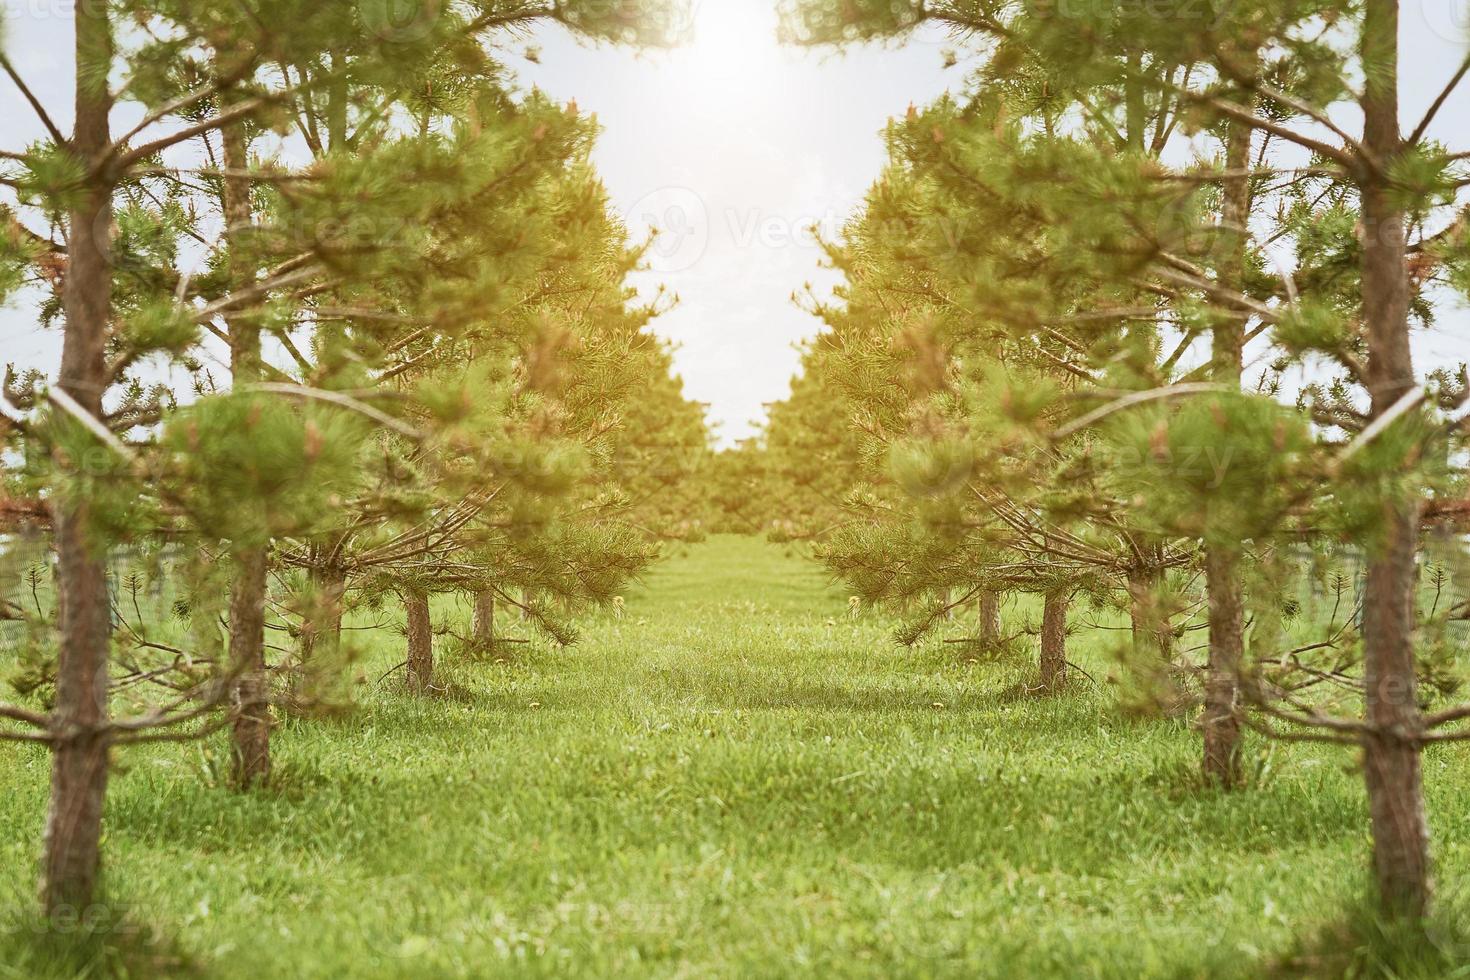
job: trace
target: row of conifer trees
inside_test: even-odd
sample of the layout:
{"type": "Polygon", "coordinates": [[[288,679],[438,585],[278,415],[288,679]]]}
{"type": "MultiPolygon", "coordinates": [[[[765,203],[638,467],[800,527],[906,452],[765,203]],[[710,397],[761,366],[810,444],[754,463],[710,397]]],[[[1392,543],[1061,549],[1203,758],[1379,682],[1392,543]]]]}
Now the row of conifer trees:
{"type": "Polygon", "coordinates": [[[114,755],[125,745],[227,732],[233,785],[244,790],[270,779],[272,726],[282,713],[336,707],[348,698],[355,644],[344,638],[344,613],[401,601],[407,625],[406,683],[417,693],[435,690],[433,594],[472,596],[475,621],[461,648],[481,652],[497,644],[496,611],[510,611],[564,643],[576,639],[569,613],[607,600],[658,556],[658,538],[688,532],[675,486],[706,449],[702,408],[683,397],[666,348],[645,329],[666,299],[638,300],[625,281],[641,260],[588,162],[596,124],[572,105],[518,90],[502,55],[521,30],[552,20],[589,39],[641,45],[674,41],[684,21],[679,3],[501,0],[407,6],[374,0],[86,1],[75,6],[75,103],[70,113],[39,100],[6,57],[0,63],[34,109],[44,137],[0,152],[9,203],[0,208],[0,280],[8,294],[61,336],[59,363],[7,372],[3,395],[5,624],[17,655],[8,668],[26,696],[0,707],[4,738],[45,745],[51,756],[51,799],[44,830],[41,893],[47,911],[86,907],[97,890],[105,793],[114,755]]]}
{"type": "Polygon", "coordinates": [[[907,609],[898,639],[910,643],[975,607],[979,644],[1005,645],[1000,598],[1023,592],[1041,597],[1039,692],[1068,683],[1068,612],[1074,602],[1121,609],[1133,625],[1119,674],[1141,701],[1198,718],[1203,779],[1225,789],[1245,785],[1245,734],[1346,744],[1361,751],[1377,891],[1389,913],[1414,918],[1430,908],[1431,877],[1420,753],[1436,743],[1470,737],[1451,695],[1466,664],[1467,384],[1464,364],[1415,365],[1413,337],[1463,301],[1470,264],[1466,227],[1470,147],[1447,146],[1429,134],[1470,64],[1446,66],[1443,94],[1409,119],[1400,110],[1398,0],[1026,4],[995,0],[791,0],[783,24],[789,41],[817,46],[899,37],[933,21],[952,29],[965,90],[890,124],[887,168],[828,254],[846,280],[835,296],[805,298],[824,325],[789,399],[774,407],[764,442],[731,459],[732,481],[764,485],[776,511],[735,515],[802,541],[863,600],[907,609]],[[1297,584],[1305,580],[1336,599],[1304,611],[1297,584]]]}

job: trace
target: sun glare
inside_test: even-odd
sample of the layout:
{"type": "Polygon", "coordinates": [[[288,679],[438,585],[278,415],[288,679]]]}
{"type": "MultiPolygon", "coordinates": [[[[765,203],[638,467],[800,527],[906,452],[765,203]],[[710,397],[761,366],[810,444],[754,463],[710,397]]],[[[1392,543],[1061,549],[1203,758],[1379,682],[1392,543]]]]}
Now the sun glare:
{"type": "Polygon", "coordinates": [[[775,63],[778,50],[774,5],[760,0],[698,0],[690,43],[676,53],[677,84],[689,85],[691,95],[704,98],[722,95],[739,96],[765,84],[775,63]]]}

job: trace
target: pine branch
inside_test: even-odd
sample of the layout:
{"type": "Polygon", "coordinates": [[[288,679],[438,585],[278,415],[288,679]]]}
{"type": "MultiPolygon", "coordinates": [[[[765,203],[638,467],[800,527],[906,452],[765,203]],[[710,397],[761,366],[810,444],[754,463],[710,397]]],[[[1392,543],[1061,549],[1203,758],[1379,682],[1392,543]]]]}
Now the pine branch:
{"type": "Polygon", "coordinates": [[[422,442],[428,438],[426,433],[355,398],[340,392],[314,388],[303,385],[280,383],[258,383],[244,386],[238,390],[267,392],[303,399],[320,401],[336,405],[363,415],[413,441],[422,442]]]}
{"type": "Polygon", "coordinates": [[[1418,144],[1424,137],[1428,129],[1451,95],[1470,70],[1470,55],[1467,55],[1462,61],[1458,69],[1430,106],[1407,140],[1406,145],[1412,147],[1418,144]]]}
{"type": "Polygon", "coordinates": [[[1226,393],[1234,390],[1228,386],[1211,383],[1188,383],[1136,392],[1117,399],[1053,431],[1050,438],[1054,443],[1081,431],[1114,414],[1150,402],[1197,395],[1226,393]]]}
{"type": "Polygon", "coordinates": [[[189,313],[195,322],[204,323],[218,314],[232,310],[244,304],[262,299],[272,291],[309,280],[325,271],[322,266],[310,266],[306,268],[295,268],[280,274],[269,274],[263,279],[250,286],[227,295],[200,308],[190,309],[189,313]]]}
{"type": "Polygon", "coordinates": [[[260,97],[244,100],[213,116],[132,149],[125,149],[125,144],[117,142],[103,158],[102,169],[115,177],[127,172],[133,165],[177,144],[222,128],[235,121],[247,118],[262,108],[285,97],[285,93],[275,93],[268,97],[260,97]]]}
{"type": "Polygon", "coordinates": [[[1257,115],[1245,107],[1225,99],[1189,92],[1185,97],[1190,100],[1207,104],[1229,118],[1286,140],[1342,165],[1350,173],[1357,172],[1364,163],[1376,168],[1376,164],[1365,156],[1357,156],[1344,150],[1301,133],[1292,128],[1257,115]]]}
{"type": "Polygon", "coordinates": [[[31,107],[58,147],[64,149],[70,145],[68,140],[64,137],[39,100],[20,76],[7,56],[0,52],[0,66],[11,79],[31,107]]]}

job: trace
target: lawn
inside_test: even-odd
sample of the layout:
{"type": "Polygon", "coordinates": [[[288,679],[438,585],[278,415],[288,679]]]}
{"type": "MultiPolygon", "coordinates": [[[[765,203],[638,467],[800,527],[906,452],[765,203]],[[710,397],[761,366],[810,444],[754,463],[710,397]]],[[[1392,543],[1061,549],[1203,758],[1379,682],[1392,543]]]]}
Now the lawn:
{"type": "MultiPolygon", "coordinates": [[[[1079,677],[1071,694],[1042,700],[1013,694],[1026,666],[965,663],[954,644],[895,649],[887,621],[868,612],[858,618],[814,566],[755,539],[717,538],[663,564],[628,598],[622,619],[608,612],[587,621],[578,647],[518,646],[515,664],[446,665],[455,693],[420,701],[380,674],[399,660],[402,637],[386,630],[374,635],[359,712],[343,720],[288,720],[277,733],[277,785],[242,798],[217,785],[215,746],[171,745],[128,751],[112,785],[106,822],[107,890],[123,926],[70,952],[14,914],[0,944],[0,976],[178,972],[221,977],[480,976],[503,973],[564,976],[1253,976],[1353,905],[1365,886],[1366,812],[1350,754],[1336,749],[1251,743],[1254,788],[1231,796],[1195,786],[1196,737],[1185,722],[1130,719],[1114,708],[1114,693],[1079,677]]],[[[0,767],[0,876],[9,906],[28,906],[47,786],[43,751],[6,747],[0,767]]],[[[1469,868],[1470,778],[1462,749],[1431,751],[1426,770],[1441,886],[1456,908],[1456,884],[1469,868]]],[[[1082,632],[1072,638],[1073,658],[1105,684],[1109,634],[1082,632]]],[[[468,617],[468,609],[444,602],[435,617],[468,617]]]]}

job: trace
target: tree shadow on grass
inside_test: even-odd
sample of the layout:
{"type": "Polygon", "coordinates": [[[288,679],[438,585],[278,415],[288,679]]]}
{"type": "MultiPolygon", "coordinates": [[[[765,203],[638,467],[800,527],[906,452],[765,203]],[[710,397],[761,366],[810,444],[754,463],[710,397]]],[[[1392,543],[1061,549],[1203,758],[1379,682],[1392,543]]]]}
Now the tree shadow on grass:
{"type": "Polygon", "coordinates": [[[671,704],[682,704],[694,699],[703,708],[717,710],[788,710],[815,713],[883,714],[944,709],[959,712],[983,712],[1022,702],[1042,704],[1047,698],[1018,699],[993,685],[958,686],[953,683],[913,677],[908,675],[874,682],[860,678],[826,678],[794,679],[774,669],[768,671],[735,669],[719,670],[668,667],[646,673],[647,688],[653,693],[666,693],[671,704]]]}
{"type": "Polygon", "coordinates": [[[1391,920],[1384,917],[1370,900],[1362,898],[1347,905],[1332,919],[1322,923],[1295,940],[1287,949],[1267,957],[1261,965],[1260,975],[1278,978],[1348,978],[1391,977],[1397,980],[1433,980],[1470,974],[1470,928],[1466,925],[1464,895],[1441,900],[1437,909],[1428,920],[1391,920]]]}
{"type": "Polygon", "coordinates": [[[0,907],[0,959],[9,975],[42,978],[115,977],[200,977],[200,964],[163,931],[143,919],[125,903],[103,895],[84,908],[63,907],[50,917],[42,913],[32,896],[11,895],[0,907]]]}
{"type": "Polygon", "coordinates": [[[825,824],[828,838],[842,850],[854,853],[888,852],[889,862],[918,871],[931,871],[981,859],[1001,866],[1075,874],[1132,876],[1134,866],[1162,863],[1186,869],[1197,864],[1201,841],[1237,856],[1272,861],[1286,851],[1334,846],[1357,847],[1361,835],[1359,803],[1349,788],[1324,785],[1275,786],[1260,792],[1172,798],[1158,783],[1160,776],[1134,758],[1109,769],[1100,764],[1089,773],[1075,759],[1058,771],[1008,771],[1000,764],[985,773],[959,770],[941,775],[916,769],[862,785],[863,798],[915,801],[904,812],[874,813],[866,821],[840,822],[855,802],[836,794],[804,806],[805,821],[825,824]]]}

